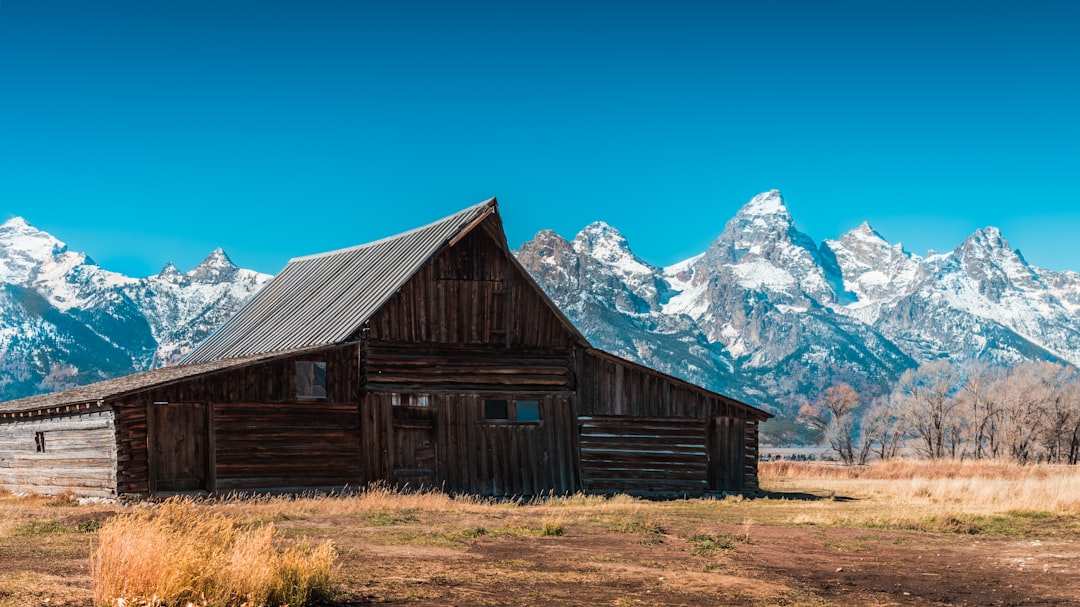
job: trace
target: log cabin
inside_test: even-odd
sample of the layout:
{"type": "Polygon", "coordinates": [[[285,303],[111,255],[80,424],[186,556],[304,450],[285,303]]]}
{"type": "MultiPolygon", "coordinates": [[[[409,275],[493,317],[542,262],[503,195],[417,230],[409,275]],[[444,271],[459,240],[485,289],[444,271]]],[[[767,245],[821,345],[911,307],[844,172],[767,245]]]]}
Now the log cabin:
{"type": "Polygon", "coordinates": [[[178,365],[0,404],[0,487],[13,492],[61,493],[110,498],[140,498],[184,492],[224,493],[358,488],[374,483],[489,496],[529,496],[578,492],[662,497],[757,492],[757,424],[771,416],[765,411],[592,347],[514,257],[507,244],[495,198],[419,228],[365,245],[291,260],[281,272],[178,365]]]}

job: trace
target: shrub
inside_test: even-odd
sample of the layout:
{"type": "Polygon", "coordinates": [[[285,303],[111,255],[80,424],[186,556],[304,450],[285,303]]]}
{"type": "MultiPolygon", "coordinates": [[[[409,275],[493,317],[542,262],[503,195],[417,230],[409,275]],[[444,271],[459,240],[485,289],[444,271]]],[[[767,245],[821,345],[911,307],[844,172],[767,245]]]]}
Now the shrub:
{"type": "Polygon", "coordinates": [[[273,523],[258,527],[244,527],[238,520],[200,508],[189,500],[172,499],[156,507],[139,508],[116,516],[103,524],[99,534],[99,545],[90,559],[95,604],[166,606],[203,605],[219,607],[236,606],[281,606],[300,607],[328,601],[332,597],[331,574],[338,553],[329,542],[318,545],[297,544],[280,551],[275,545],[276,532],[273,523]]]}

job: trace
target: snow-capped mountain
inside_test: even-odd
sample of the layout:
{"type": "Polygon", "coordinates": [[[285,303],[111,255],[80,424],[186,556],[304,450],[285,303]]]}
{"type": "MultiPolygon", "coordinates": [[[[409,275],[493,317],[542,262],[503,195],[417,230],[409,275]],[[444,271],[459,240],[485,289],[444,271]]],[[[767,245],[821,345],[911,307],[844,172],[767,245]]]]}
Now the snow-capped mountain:
{"type": "Polygon", "coordinates": [[[0,399],[14,398],[74,386],[175,362],[267,281],[271,276],[237,268],[220,249],[213,251],[200,265],[183,274],[169,263],[158,275],[136,279],[102,269],[84,253],[69,251],[64,243],[17,217],[0,225],[0,370],[0,399]]]}
{"type": "Polygon", "coordinates": [[[770,190],[751,199],[702,254],[667,268],[656,268],[633,254],[625,238],[608,224],[591,224],[570,243],[551,231],[542,232],[518,250],[518,258],[594,344],[785,414],[835,381],[844,381],[869,394],[882,393],[904,370],[940,357],[1011,362],[1036,359],[1080,363],[1080,276],[1072,272],[1052,272],[1030,266],[994,227],[978,231],[951,252],[920,257],[886,241],[867,224],[819,245],[797,229],[780,192],[770,190]]]}
{"type": "MultiPolygon", "coordinates": [[[[718,237],[701,254],[663,269],[635,256],[626,238],[606,222],[592,223],[570,241],[551,231],[541,231],[515,254],[580,330],[599,347],[791,417],[798,406],[835,381],[846,381],[869,396],[884,392],[904,370],[937,358],[980,359],[1008,363],[1024,360],[1066,361],[1080,366],[1080,273],[1049,271],[1029,265],[996,228],[978,230],[949,253],[916,256],[889,242],[866,224],[820,244],[798,230],[779,191],[754,196],[723,228],[718,237]]],[[[236,267],[219,248],[187,273],[169,264],[156,276],[132,278],[104,270],[83,253],[72,252],[60,241],[17,217],[0,226],[0,398],[11,398],[77,385],[177,361],[271,277],[236,267]]]]}

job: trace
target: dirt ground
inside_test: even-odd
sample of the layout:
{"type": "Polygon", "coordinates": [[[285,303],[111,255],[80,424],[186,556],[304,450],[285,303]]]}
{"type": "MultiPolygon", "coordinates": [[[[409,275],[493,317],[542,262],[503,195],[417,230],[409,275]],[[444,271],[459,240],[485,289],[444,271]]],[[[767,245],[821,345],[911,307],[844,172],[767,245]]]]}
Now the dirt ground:
{"type": "MultiPolygon", "coordinates": [[[[669,508],[654,516],[647,504],[616,528],[611,515],[576,515],[550,535],[543,535],[540,521],[526,509],[473,509],[467,513],[415,511],[362,514],[338,512],[277,515],[274,522],[285,538],[332,539],[340,552],[340,605],[604,605],[627,606],[672,605],[837,605],[1080,606],[1080,542],[1072,531],[1026,534],[1023,538],[808,525],[715,522],[697,513],[684,518],[669,508]]],[[[119,506],[0,508],[0,607],[87,605],[91,603],[89,561],[98,522],[110,517],[119,506]]],[[[753,512],[753,502],[741,507],[753,512]]]]}
{"type": "MultiPolygon", "coordinates": [[[[464,550],[428,549],[380,549],[364,546],[347,556],[347,562],[366,562],[383,576],[382,583],[413,589],[389,604],[440,605],[954,605],[959,606],[1080,605],[1080,546],[1074,541],[976,541],[960,538],[922,537],[918,534],[842,529],[817,529],[757,526],[748,540],[715,554],[694,555],[688,542],[667,536],[655,544],[621,534],[570,533],[560,538],[509,538],[477,541],[464,550]],[[506,584],[499,583],[497,571],[509,567],[526,570],[529,575],[506,584]],[[433,560],[439,567],[473,572],[468,576],[426,575],[433,560]]],[[[358,593],[352,604],[382,603],[384,596],[358,593]]],[[[739,534],[738,527],[719,527],[719,533],[739,534]]]]}

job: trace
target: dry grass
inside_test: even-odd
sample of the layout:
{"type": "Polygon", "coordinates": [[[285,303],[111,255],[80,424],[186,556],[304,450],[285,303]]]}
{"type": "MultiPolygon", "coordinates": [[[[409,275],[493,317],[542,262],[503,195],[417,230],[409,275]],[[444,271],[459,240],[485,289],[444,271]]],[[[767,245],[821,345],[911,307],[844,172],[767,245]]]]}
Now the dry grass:
{"type": "Polygon", "coordinates": [[[330,541],[317,545],[295,544],[283,550],[277,549],[274,524],[243,526],[236,519],[190,501],[173,499],[155,507],[141,507],[120,514],[106,522],[100,530],[98,546],[92,557],[91,572],[95,604],[187,605],[238,606],[289,605],[295,607],[323,602],[331,598],[331,575],[337,553],[330,541]]]}
{"type": "Polygon", "coordinates": [[[945,461],[931,462],[891,461],[860,467],[794,462],[771,462],[761,464],[762,486],[777,496],[810,493],[827,499],[807,502],[789,513],[787,523],[838,526],[859,526],[966,534],[984,533],[1011,536],[1063,536],[1080,532],[1080,466],[1024,466],[1009,462],[986,461],[968,462],[945,461]]]}
{"type": "MultiPolygon", "coordinates": [[[[981,534],[980,540],[1012,546],[1016,539],[1073,538],[1080,534],[1080,504],[1076,504],[1080,469],[986,464],[889,462],[861,468],[780,462],[762,465],[762,485],[768,497],[753,499],[738,496],[649,502],[625,496],[554,496],[532,500],[497,500],[432,492],[400,493],[380,486],[353,494],[228,498],[152,506],[80,505],[66,498],[0,497],[0,552],[17,565],[0,566],[0,607],[31,607],[52,596],[52,605],[89,604],[92,575],[98,604],[120,597],[144,603],[220,605],[302,603],[298,598],[274,599],[266,589],[284,578],[281,561],[311,559],[319,547],[288,548],[295,538],[332,539],[339,553],[334,600],[350,603],[478,604],[600,602],[667,593],[656,604],[692,604],[722,599],[732,604],[824,605],[781,584],[763,591],[753,563],[775,542],[793,533],[826,546],[828,555],[894,549],[893,540],[958,546],[958,535],[981,534]],[[58,569],[78,572],[66,578],[41,577],[58,569]],[[97,545],[92,573],[85,557],[97,545]],[[157,581],[135,588],[134,582],[158,576],[157,581]],[[38,565],[43,553],[54,565],[38,565]],[[248,579],[234,579],[241,570],[248,579]]],[[[324,542],[325,578],[329,580],[334,549],[324,542]]],[[[298,571],[320,568],[309,564],[291,566],[298,571]]]]}
{"type": "Polygon", "coordinates": [[[1080,476],[1080,468],[1073,466],[1047,465],[1025,465],[1005,460],[951,460],[913,461],[896,459],[863,466],[846,466],[828,463],[781,461],[763,462],[759,464],[760,476],[771,478],[830,478],[892,480],[973,478],[990,479],[1017,479],[1044,478],[1058,476],[1080,476]]]}

